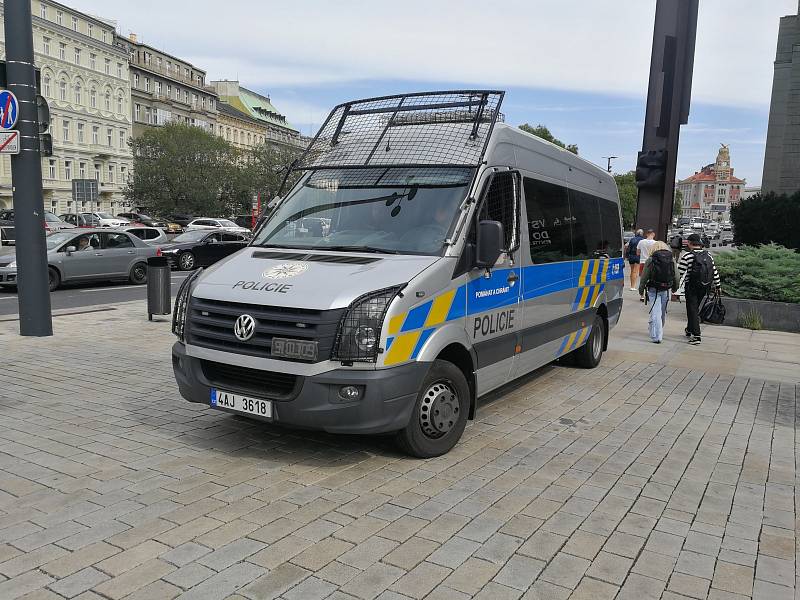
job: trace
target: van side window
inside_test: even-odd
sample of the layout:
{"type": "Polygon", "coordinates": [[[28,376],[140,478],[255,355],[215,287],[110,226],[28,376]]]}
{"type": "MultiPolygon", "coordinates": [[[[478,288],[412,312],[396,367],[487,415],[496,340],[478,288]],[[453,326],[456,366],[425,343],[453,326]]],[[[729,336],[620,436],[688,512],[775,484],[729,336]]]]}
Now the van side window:
{"type": "Polygon", "coordinates": [[[573,248],[573,257],[578,260],[597,258],[606,254],[603,240],[598,202],[599,198],[586,193],[570,189],[569,193],[572,222],[573,248]]]}
{"type": "Polygon", "coordinates": [[[571,260],[572,254],[568,193],[565,187],[548,183],[524,176],[523,183],[526,207],[531,259],[534,264],[538,264],[571,260]]]}
{"type": "Polygon", "coordinates": [[[514,251],[518,246],[519,212],[517,198],[519,194],[516,174],[511,172],[498,172],[492,177],[490,185],[484,196],[478,215],[477,221],[486,220],[493,220],[502,223],[504,230],[504,251],[514,251]]]}
{"type": "Polygon", "coordinates": [[[623,241],[621,235],[621,219],[618,205],[614,202],[604,199],[599,199],[602,236],[603,242],[606,246],[606,252],[609,258],[618,258],[622,256],[622,249],[623,241]]]}

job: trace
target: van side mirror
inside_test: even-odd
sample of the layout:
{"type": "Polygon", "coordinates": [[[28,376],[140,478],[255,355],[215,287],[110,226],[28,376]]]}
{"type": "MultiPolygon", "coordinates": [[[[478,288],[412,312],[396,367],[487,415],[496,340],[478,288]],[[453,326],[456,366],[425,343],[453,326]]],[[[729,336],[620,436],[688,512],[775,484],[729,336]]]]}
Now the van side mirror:
{"type": "Polygon", "coordinates": [[[478,223],[477,238],[477,245],[475,265],[477,268],[491,269],[496,263],[503,251],[502,247],[504,238],[503,224],[498,221],[484,220],[478,223]]]}
{"type": "Polygon", "coordinates": [[[68,256],[77,251],[77,248],[74,246],[68,246],[67,248],[66,246],[65,252],[68,256]]]}

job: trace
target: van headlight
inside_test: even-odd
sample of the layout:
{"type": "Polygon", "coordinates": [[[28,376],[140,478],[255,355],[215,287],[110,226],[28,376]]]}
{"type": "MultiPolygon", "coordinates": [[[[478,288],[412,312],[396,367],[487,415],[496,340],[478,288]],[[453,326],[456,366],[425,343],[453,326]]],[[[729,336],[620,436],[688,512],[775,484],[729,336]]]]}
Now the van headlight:
{"type": "Polygon", "coordinates": [[[343,315],[338,327],[337,334],[332,353],[332,359],[344,362],[376,362],[384,317],[391,302],[404,286],[394,286],[363,295],[354,300],[343,315]]]}
{"type": "Polygon", "coordinates": [[[172,332],[178,337],[181,342],[185,342],[185,325],[192,285],[202,271],[202,267],[191,273],[181,284],[176,295],[172,320],[172,332]]]}

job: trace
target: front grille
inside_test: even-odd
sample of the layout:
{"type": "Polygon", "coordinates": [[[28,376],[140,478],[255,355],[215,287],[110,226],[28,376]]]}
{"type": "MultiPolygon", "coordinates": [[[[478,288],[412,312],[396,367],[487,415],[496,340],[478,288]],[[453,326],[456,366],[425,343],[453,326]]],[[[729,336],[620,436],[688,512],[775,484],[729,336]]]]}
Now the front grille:
{"type": "MultiPolygon", "coordinates": [[[[318,342],[318,362],[329,359],[344,308],[324,311],[284,307],[264,306],[204,299],[191,297],[187,322],[187,341],[191,344],[208,348],[259,357],[271,358],[272,337],[278,337],[318,342]],[[252,338],[245,342],[240,341],[234,334],[234,323],[241,314],[248,314],[256,320],[255,332],[252,338]]],[[[296,362],[307,362],[301,360],[281,359],[296,362]]]]}
{"type": "Polygon", "coordinates": [[[212,386],[226,390],[243,392],[257,397],[281,400],[294,396],[299,379],[297,375],[254,369],[233,365],[204,360],[200,360],[204,376],[212,386]]]}

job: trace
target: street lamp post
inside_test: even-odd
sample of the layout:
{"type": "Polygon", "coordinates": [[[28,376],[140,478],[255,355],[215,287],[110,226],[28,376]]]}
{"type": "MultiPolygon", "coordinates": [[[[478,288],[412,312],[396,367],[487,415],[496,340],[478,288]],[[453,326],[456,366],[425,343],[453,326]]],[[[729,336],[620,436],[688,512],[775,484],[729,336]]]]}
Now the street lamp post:
{"type": "Polygon", "coordinates": [[[616,159],[620,157],[616,156],[605,156],[601,158],[603,158],[607,159],[607,170],[610,174],[612,170],[612,168],[611,163],[612,159],[616,159]]]}

